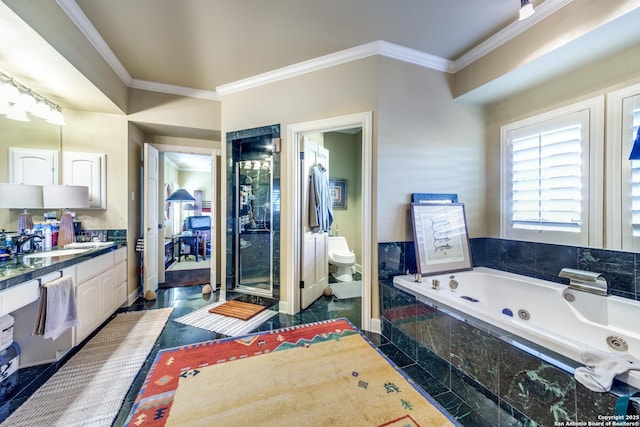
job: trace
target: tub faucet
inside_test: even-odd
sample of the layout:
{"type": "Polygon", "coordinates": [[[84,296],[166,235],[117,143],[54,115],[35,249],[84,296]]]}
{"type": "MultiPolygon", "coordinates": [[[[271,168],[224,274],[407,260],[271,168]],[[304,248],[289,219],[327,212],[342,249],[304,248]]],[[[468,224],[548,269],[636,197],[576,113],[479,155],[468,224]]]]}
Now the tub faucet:
{"type": "Polygon", "coordinates": [[[559,277],[565,278],[569,278],[569,288],[572,289],[591,293],[603,296],[607,296],[608,286],[606,279],[599,273],[568,268],[564,268],[559,272],[559,277]]]}

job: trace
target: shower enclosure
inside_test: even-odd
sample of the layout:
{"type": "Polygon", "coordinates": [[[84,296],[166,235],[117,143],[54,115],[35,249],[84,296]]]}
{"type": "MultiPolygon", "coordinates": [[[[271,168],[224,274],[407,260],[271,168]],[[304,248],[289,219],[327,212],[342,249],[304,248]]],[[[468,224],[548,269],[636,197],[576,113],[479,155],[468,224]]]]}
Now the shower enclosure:
{"type": "Polygon", "coordinates": [[[279,125],[275,125],[241,131],[227,133],[228,172],[227,193],[227,290],[270,297],[278,297],[279,233],[279,191],[280,157],[278,152],[279,138],[279,125]]]}

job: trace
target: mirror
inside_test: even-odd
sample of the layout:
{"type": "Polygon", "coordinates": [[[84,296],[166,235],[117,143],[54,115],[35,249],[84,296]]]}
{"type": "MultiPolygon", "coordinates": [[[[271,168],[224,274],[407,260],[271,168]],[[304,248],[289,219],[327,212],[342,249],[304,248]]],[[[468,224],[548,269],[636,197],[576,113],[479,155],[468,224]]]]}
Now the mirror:
{"type": "MultiPolygon", "coordinates": [[[[8,119],[0,115],[0,155],[0,182],[6,183],[10,182],[9,173],[9,147],[28,149],[48,150],[60,152],[61,148],[61,130],[60,126],[50,124],[41,119],[35,118],[28,122],[22,122],[8,119]]],[[[5,229],[8,231],[15,231],[17,227],[20,210],[0,209],[0,229],[5,229]]],[[[41,221],[42,212],[35,212],[34,220],[41,221]]]]}

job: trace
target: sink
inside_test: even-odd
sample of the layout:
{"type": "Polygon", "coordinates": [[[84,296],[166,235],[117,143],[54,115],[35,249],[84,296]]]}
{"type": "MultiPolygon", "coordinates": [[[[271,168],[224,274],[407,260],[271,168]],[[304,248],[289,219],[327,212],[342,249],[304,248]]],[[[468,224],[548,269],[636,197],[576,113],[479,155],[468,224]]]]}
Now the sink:
{"type": "Polygon", "coordinates": [[[112,241],[108,242],[76,242],[68,244],[64,246],[65,249],[78,248],[99,248],[112,246],[116,243],[112,241]]]}
{"type": "Polygon", "coordinates": [[[83,249],[78,248],[76,249],[63,249],[41,252],[30,253],[22,256],[23,259],[46,258],[78,254],[89,251],[91,249],[87,248],[83,249]]]}

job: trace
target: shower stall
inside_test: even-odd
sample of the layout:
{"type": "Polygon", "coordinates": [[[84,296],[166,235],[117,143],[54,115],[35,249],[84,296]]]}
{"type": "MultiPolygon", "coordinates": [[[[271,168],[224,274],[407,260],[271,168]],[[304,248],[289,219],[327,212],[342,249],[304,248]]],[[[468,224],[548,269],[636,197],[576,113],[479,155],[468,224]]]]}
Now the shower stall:
{"type": "Polygon", "coordinates": [[[227,290],[269,297],[278,297],[279,285],[277,267],[279,263],[278,249],[279,245],[279,193],[280,157],[278,152],[279,138],[279,125],[234,132],[227,134],[228,171],[227,194],[227,290]]]}

